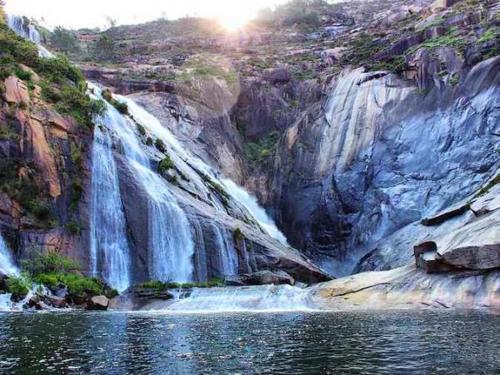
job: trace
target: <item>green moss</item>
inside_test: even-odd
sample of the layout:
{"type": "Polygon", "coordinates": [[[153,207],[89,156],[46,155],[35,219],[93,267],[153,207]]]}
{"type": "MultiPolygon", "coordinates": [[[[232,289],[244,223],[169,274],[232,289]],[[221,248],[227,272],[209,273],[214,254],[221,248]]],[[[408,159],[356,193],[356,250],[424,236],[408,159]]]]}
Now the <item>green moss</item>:
{"type": "Polygon", "coordinates": [[[112,105],[122,114],[128,114],[128,107],[126,103],[118,101],[119,100],[112,99],[110,103],[112,105]]]}
{"type": "Polygon", "coordinates": [[[234,229],[233,233],[233,237],[236,242],[239,242],[245,239],[245,237],[240,228],[238,227],[234,229]]]}
{"type": "Polygon", "coordinates": [[[480,38],[479,38],[477,42],[480,43],[480,44],[489,42],[494,40],[500,36],[500,27],[495,27],[497,26],[489,28],[480,38]]]}
{"type": "Polygon", "coordinates": [[[143,125],[137,123],[136,126],[138,131],[141,136],[145,136],[146,135],[146,131],[144,127],[145,126],[141,126],[143,125]]]}
{"type": "Polygon", "coordinates": [[[480,189],[480,191],[475,195],[475,199],[476,198],[480,197],[488,193],[495,185],[500,184],[500,174],[499,174],[488,183],[487,185],[480,189]]]}
{"type": "Polygon", "coordinates": [[[81,232],[81,228],[79,224],[75,221],[69,221],[65,226],[66,229],[73,235],[79,235],[81,232]]]}
{"type": "Polygon", "coordinates": [[[167,152],[167,150],[165,144],[161,139],[157,138],[155,141],[155,146],[159,151],[163,153],[167,152]]]}
{"type": "Polygon", "coordinates": [[[165,155],[167,156],[159,162],[158,167],[158,171],[161,175],[171,169],[175,168],[175,165],[171,159],[169,155],[165,155]]]}
{"type": "Polygon", "coordinates": [[[151,137],[147,137],[146,141],[146,145],[151,146],[155,143],[154,142],[152,138],[151,137]]]}

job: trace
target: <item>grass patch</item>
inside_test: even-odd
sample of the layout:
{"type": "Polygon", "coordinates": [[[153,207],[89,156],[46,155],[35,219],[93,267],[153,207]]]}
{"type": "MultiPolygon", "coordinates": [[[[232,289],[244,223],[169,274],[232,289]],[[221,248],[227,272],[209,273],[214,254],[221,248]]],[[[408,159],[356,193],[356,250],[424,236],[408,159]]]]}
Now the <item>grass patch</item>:
{"type": "Polygon", "coordinates": [[[279,139],[279,133],[275,131],[270,133],[256,142],[252,142],[245,144],[244,148],[244,152],[245,156],[249,161],[254,163],[259,162],[263,160],[272,155],[276,147],[277,143],[279,139]]]}

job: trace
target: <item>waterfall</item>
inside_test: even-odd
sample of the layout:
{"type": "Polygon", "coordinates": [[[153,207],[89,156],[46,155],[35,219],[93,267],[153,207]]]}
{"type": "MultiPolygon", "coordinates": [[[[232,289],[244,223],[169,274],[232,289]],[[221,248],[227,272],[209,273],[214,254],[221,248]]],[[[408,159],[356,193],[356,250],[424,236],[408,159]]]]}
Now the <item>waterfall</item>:
{"type": "MultiPolygon", "coordinates": [[[[193,280],[193,267],[191,258],[194,253],[194,243],[192,238],[191,227],[186,215],[170,192],[166,181],[151,169],[149,159],[135,134],[136,126],[132,121],[121,114],[113,107],[107,103],[107,108],[104,125],[118,139],[128,165],[136,179],[148,197],[148,255],[149,277],[156,280],[165,281],[188,282],[193,280]]],[[[93,91],[99,91],[95,87],[93,91]]]]}
{"type": "Polygon", "coordinates": [[[168,311],[174,311],[188,313],[241,312],[249,311],[254,312],[305,311],[310,311],[314,310],[314,306],[310,299],[310,294],[309,290],[287,285],[270,285],[266,286],[233,287],[204,289],[193,289],[192,293],[187,297],[183,298],[182,292],[177,296],[177,300],[165,309],[168,311]]]}
{"type": "Polygon", "coordinates": [[[28,39],[37,44],[40,56],[47,58],[55,57],[54,55],[41,45],[41,38],[36,26],[31,23],[27,18],[20,16],[15,15],[7,14],[7,20],[9,28],[13,30],[17,34],[22,37],[28,39]]]}
{"type": "MultiPolygon", "coordinates": [[[[91,249],[91,271],[94,276],[101,275],[106,282],[114,288],[121,292],[130,286],[130,253],[127,241],[126,224],[121,197],[117,170],[112,151],[112,140],[108,130],[98,125],[94,129],[94,137],[92,151],[91,198],[90,243],[91,249]]],[[[107,113],[98,121],[105,125],[111,123],[111,118],[107,113]]]]}
{"type": "Polygon", "coordinates": [[[283,245],[288,246],[287,239],[277,227],[273,220],[268,215],[264,209],[258,203],[257,199],[242,188],[229,179],[221,179],[221,181],[231,196],[245,206],[252,215],[266,232],[268,234],[282,243],[283,245]]]}
{"type": "Polygon", "coordinates": [[[15,265],[13,261],[9,250],[3,238],[0,233],[0,274],[11,275],[15,275],[19,274],[19,270],[15,265]]]}
{"type": "Polygon", "coordinates": [[[227,231],[222,229],[222,230],[216,225],[212,223],[212,227],[215,235],[215,239],[217,244],[218,255],[220,263],[219,268],[222,272],[224,276],[230,276],[238,274],[238,258],[234,250],[234,246],[232,246],[232,242],[228,237],[227,231]]]}
{"type": "MultiPolygon", "coordinates": [[[[285,245],[288,245],[286,238],[279,230],[273,221],[266,212],[258,203],[257,199],[250,194],[231,180],[226,178],[219,178],[212,168],[199,158],[193,155],[182,146],[168,129],[161,124],[158,119],[141,107],[137,105],[134,101],[128,98],[120,96],[116,96],[121,101],[126,103],[130,112],[136,120],[153,134],[161,139],[171,147],[172,155],[177,161],[186,162],[191,166],[194,166],[197,170],[209,176],[215,181],[225,188],[232,198],[244,207],[267,234],[276,239],[285,245]]],[[[224,210],[223,206],[218,206],[217,208],[224,210]]],[[[206,186],[202,181],[202,187],[206,186]]],[[[191,172],[190,177],[194,176],[191,172]]]]}

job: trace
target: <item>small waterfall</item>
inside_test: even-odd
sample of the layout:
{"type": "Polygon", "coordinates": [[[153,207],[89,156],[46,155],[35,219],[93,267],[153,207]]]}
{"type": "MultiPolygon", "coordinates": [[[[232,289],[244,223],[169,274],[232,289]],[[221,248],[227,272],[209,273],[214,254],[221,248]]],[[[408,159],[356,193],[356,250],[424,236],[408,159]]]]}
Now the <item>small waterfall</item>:
{"type": "Polygon", "coordinates": [[[20,273],[13,261],[9,250],[3,238],[0,233],[0,274],[11,275],[16,275],[20,273]]]}
{"type": "Polygon", "coordinates": [[[7,19],[8,25],[14,32],[20,36],[33,42],[38,45],[39,53],[40,56],[48,58],[54,57],[54,55],[41,45],[41,39],[40,34],[35,26],[25,17],[15,15],[7,14],[7,19]]]}
{"type": "Polygon", "coordinates": [[[219,269],[223,272],[223,276],[230,276],[238,274],[238,258],[233,245],[229,238],[226,230],[221,229],[216,225],[212,223],[212,226],[215,236],[220,263],[219,269]]]}
{"type": "MultiPolygon", "coordinates": [[[[130,252],[127,240],[125,217],[119,187],[118,174],[112,151],[112,140],[108,130],[95,125],[92,152],[91,201],[90,243],[91,249],[91,271],[94,276],[100,275],[114,288],[121,292],[130,287],[130,252]]],[[[100,121],[108,125],[111,119],[106,113],[100,121]]]]}
{"type": "Polygon", "coordinates": [[[0,294],[0,312],[7,311],[12,311],[13,307],[13,304],[11,300],[11,294],[0,294]]]}
{"type": "Polygon", "coordinates": [[[284,245],[288,247],[287,239],[276,226],[273,220],[268,215],[264,209],[258,203],[257,199],[242,188],[229,179],[221,179],[221,181],[231,196],[245,206],[247,209],[258,222],[263,229],[272,237],[276,239],[284,245]]]}
{"type": "Polygon", "coordinates": [[[174,311],[186,313],[248,312],[310,311],[314,310],[314,306],[310,300],[310,294],[308,290],[286,285],[277,286],[271,285],[268,286],[230,287],[222,288],[200,289],[194,289],[187,298],[183,298],[182,293],[178,296],[178,300],[166,308],[167,311],[174,311]]]}

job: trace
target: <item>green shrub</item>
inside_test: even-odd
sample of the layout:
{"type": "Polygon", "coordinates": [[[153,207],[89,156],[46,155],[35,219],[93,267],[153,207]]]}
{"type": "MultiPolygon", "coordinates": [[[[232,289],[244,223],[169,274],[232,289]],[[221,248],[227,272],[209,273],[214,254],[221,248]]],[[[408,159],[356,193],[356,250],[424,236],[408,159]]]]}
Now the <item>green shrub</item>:
{"type": "Polygon", "coordinates": [[[41,274],[60,273],[65,273],[77,271],[80,269],[80,265],[72,259],[62,255],[56,251],[51,251],[45,254],[37,252],[31,259],[26,259],[21,262],[22,269],[27,272],[32,276],[35,277],[41,274]]]}
{"type": "Polygon", "coordinates": [[[112,99],[110,103],[112,105],[122,114],[128,114],[128,107],[126,103],[115,100],[117,99],[112,99]]]}
{"type": "Polygon", "coordinates": [[[20,79],[24,81],[30,81],[32,77],[32,73],[24,70],[19,67],[16,67],[14,71],[15,75],[20,79]]]}
{"type": "Polygon", "coordinates": [[[93,296],[106,294],[105,285],[99,280],[94,278],[90,278],[74,273],[51,272],[53,273],[42,273],[34,277],[34,282],[50,287],[54,288],[62,284],[66,286],[71,297],[77,297],[81,298],[88,294],[93,296]]]}
{"type": "Polygon", "coordinates": [[[159,162],[158,167],[158,171],[161,175],[171,169],[175,168],[175,164],[174,163],[171,159],[169,155],[165,155],[167,156],[159,162]]]}
{"type": "Polygon", "coordinates": [[[136,126],[138,131],[141,136],[145,136],[146,135],[146,131],[144,127],[145,126],[141,126],[143,125],[137,123],[136,126]]]}
{"type": "Polygon", "coordinates": [[[72,220],[65,225],[65,228],[73,235],[78,235],[81,233],[81,229],[79,223],[76,223],[78,222],[72,220]]]}
{"type": "Polygon", "coordinates": [[[155,142],[155,146],[160,152],[165,153],[167,150],[165,144],[161,139],[157,138],[155,142]]]}
{"type": "Polygon", "coordinates": [[[272,132],[267,135],[258,141],[245,144],[244,151],[247,159],[252,162],[258,162],[270,156],[273,152],[279,139],[279,134],[276,132],[272,132]]]}
{"type": "Polygon", "coordinates": [[[23,299],[28,294],[31,287],[31,281],[27,275],[23,274],[19,276],[10,276],[7,280],[7,291],[12,294],[12,298],[18,301],[23,299]]]}

